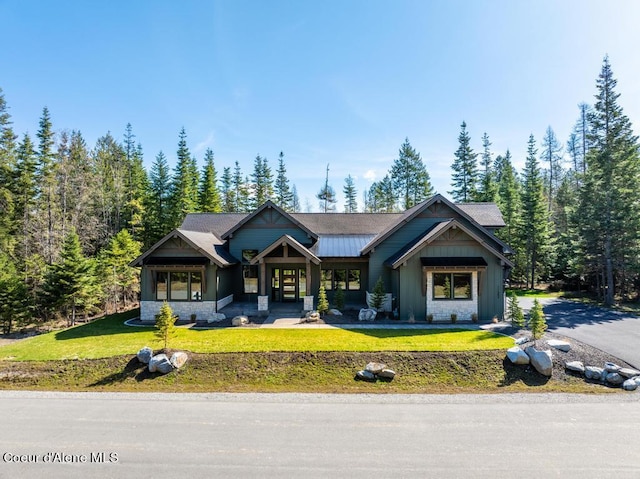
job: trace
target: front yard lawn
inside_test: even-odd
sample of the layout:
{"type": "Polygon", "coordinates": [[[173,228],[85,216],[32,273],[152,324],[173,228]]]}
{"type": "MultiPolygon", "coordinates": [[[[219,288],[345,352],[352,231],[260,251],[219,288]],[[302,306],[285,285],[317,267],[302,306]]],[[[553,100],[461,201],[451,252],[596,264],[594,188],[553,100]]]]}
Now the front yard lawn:
{"type": "MultiPolygon", "coordinates": [[[[380,329],[358,330],[330,329],[281,329],[237,328],[198,330],[179,328],[176,337],[170,340],[169,347],[199,353],[256,352],[279,351],[283,352],[344,351],[363,352],[386,351],[463,351],[507,349],[513,345],[512,338],[484,331],[414,329],[380,329]]],[[[31,361],[41,361],[67,359],[91,359],[133,354],[145,345],[157,349],[163,346],[154,333],[155,328],[140,328],[124,326],[123,320],[136,314],[131,312],[127,314],[116,314],[91,323],[45,334],[0,347],[0,360],[31,361]]]]}

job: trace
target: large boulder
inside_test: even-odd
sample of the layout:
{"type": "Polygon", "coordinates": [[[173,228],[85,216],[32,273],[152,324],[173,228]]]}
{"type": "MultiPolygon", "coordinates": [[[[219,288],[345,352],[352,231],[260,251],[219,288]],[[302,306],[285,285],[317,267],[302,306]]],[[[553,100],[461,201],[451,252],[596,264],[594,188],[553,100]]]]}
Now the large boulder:
{"type": "Polygon", "coordinates": [[[148,364],[153,356],[153,350],[149,347],[145,346],[137,352],[137,358],[141,363],[148,364]]]}
{"type": "Polygon", "coordinates": [[[552,347],[561,351],[566,352],[570,351],[571,347],[570,343],[565,341],[552,339],[547,341],[547,344],[552,347]]]}
{"type": "Polygon", "coordinates": [[[374,309],[370,309],[364,308],[359,311],[358,320],[361,321],[371,321],[375,320],[377,313],[378,312],[374,309]]]}
{"type": "Polygon", "coordinates": [[[396,373],[396,372],[390,369],[386,368],[378,373],[377,372],[377,377],[382,379],[391,380],[395,377],[396,373]]]}
{"type": "Polygon", "coordinates": [[[605,378],[606,382],[612,385],[618,386],[622,384],[625,380],[625,378],[618,373],[616,372],[611,372],[613,373],[608,373],[605,378]]]}
{"type": "Polygon", "coordinates": [[[525,351],[529,357],[531,365],[541,374],[550,378],[552,374],[553,365],[552,358],[552,354],[550,350],[538,350],[532,346],[527,347],[525,351]]]}
{"type": "Polygon", "coordinates": [[[640,371],[632,368],[622,368],[616,372],[627,379],[631,379],[635,377],[640,376],[640,371]]]}
{"type": "Polygon", "coordinates": [[[585,373],[585,368],[584,364],[580,361],[571,361],[565,363],[565,368],[568,370],[576,372],[583,374],[585,373]]]}
{"type": "Polygon", "coordinates": [[[148,368],[150,373],[157,372],[162,374],[166,374],[172,371],[173,367],[166,354],[159,354],[152,357],[149,363],[148,368]]]}
{"type": "Polygon", "coordinates": [[[219,322],[224,320],[226,319],[226,315],[222,313],[214,313],[207,319],[207,323],[219,322]]]}
{"type": "Polygon", "coordinates": [[[375,381],[376,379],[376,375],[369,371],[363,370],[356,372],[356,379],[367,381],[375,381]]]}
{"type": "Polygon", "coordinates": [[[523,365],[529,364],[530,362],[529,356],[518,346],[513,347],[508,349],[507,354],[508,359],[514,364],[523,365]]]}
{"type": "Polygon", "coordinates": [[[601,368],[593,366],[587,366],[586,365],[584,374],[586,379],[596,380],[597,381],[602,379],[603,378],[603,374],[607,374],[606,373],[603,368],[601,368]]]}
{"type": "Polygon", "coordinates": [[[239,315],[241,316],[235,316],[232,320],[232,326],[241,326],[245,325],[249,323],[249,320],[247,316],[239,315]]]}
{"type": "Polygon", "coordinates": [[[316,322],[320,320],[320,315],[318,311],[309,311],[305,314],[305,318],[306,322],[316,322]]]}
{"type": "Polygon", "coordinates": [[[608,373],[618,372],[621,368],[622,367],[614,363],[609,362],[605,362],[604,366],[604,370],[608,373]]]}
{"type": "Polygon", "coordinates": [[[368,371],[374,374],[378,374],[387,367],[384,363],[370,362],[365,366],[365,371],[368,371]]]}
{"type": "Polygon", "coordinates": [[[622,387],[624,390],[631,391],[636,390],[638,387],[638,383],[632,379],[627,379],[627,380],[623,382],[622,387]]]}
{"type": "Polygon", "coordinates": [[[174,353],[173,353],[169,361],[174,368],[177,369],[181,368],[187,361],[188,357],[187,353],[179,351],[174,353]]]}
{"type": "Polygon", "coordinates": [[[340,316],[342,316],[342,313],[337,309],[329,309],[328,312],[329,315],[340,316]]]}

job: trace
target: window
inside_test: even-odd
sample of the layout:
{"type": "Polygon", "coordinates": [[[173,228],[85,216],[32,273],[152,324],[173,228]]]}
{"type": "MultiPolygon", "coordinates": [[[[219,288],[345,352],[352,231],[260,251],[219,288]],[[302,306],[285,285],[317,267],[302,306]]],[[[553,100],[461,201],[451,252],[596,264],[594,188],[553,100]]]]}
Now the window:
{"type": "Polygon", "coordinates": [[[472,299],[471,293],[472,275],[471,273],[433,273],[433,299],[444,299],[465,300],[472,299]]]}
{"type": "Polygon", "coordinates": [[[156,273],[156,299],[161,301],[165,300],[178,301],[202,301],[203,297],[202,272],[184,272],[176,271],[168,272],[160,271],[156,273]]]}
{"type": "Polygon", "coordinates": [[[298,285],[299,291],[299,298],[303,300],[306,295],[306,269],[302,268],[298,269],[299,279],[298,285]]]}
{"type": "Polygon", "coordinates": [[[361,290],[361,270],[357,269],[337,269],[333,270],[329,269],[324,269],[321,274],[321,281],[327,291],[337,289],[338,285],[344,290],[357,291],[361,290]]]}
{"type": "Polygon", "coordinates": [[[250,294],[254,294],[258,293],[258,267],[250,265],[243,265],[243,275],[244,289],[244,293],[250,294]]]}
{"type": "Polygon", "coordinates": [[[322,272],[322,276],[321,281],[326,291],[329,291],[333,289],[333,270],[324,270],[323,268],[322,272]]]}
{"type": "Polygon", "coordinates": [[[348,272],[348,281],[347,285],[349,290],[361,290],[361,282],[360,280],[361,274],[360,270],[350,269],[348,272]]]}

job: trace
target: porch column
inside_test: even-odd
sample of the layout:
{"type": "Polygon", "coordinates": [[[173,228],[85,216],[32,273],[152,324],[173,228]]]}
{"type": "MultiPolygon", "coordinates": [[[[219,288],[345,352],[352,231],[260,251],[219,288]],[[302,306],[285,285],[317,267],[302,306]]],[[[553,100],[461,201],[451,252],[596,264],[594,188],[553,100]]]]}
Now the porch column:
{"type": "Polygon", "coordinates": [[[312,291],[313,291],[312,286],[312,278],[311,273],[310,260],[306,258],[306,290],[305,295],[307,296],[311,295],[312,291]]]}
{"type": "Polygon", "coordinates": [[[260,295],[265,296],[266,294],[266,264],[265,264],[263,259],[261,257],[260,262],[260,295]]]}

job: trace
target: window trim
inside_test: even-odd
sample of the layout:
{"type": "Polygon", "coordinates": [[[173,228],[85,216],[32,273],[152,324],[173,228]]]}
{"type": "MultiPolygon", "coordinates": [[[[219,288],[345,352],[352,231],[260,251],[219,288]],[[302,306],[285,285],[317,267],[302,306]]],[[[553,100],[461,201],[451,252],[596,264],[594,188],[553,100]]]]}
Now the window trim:
{"type": "Polygon", "coordinates": [[[431,291],[431,297],[433,301],[474,301],[473,288],[473,272],[469,271],[439,271],[437,272],[433,271],[431,279],[432,286],[431,291]],[[456,275],[460,276],[464,275],[469,277],[469,297],[457,298],[455,297],[454,276],[456,275]],[[451,296],[447,298],[436,297],[435,289],[436,287],[435,275],[444,275],[448,276],[449,280],[450,294],[451,296]]]}

